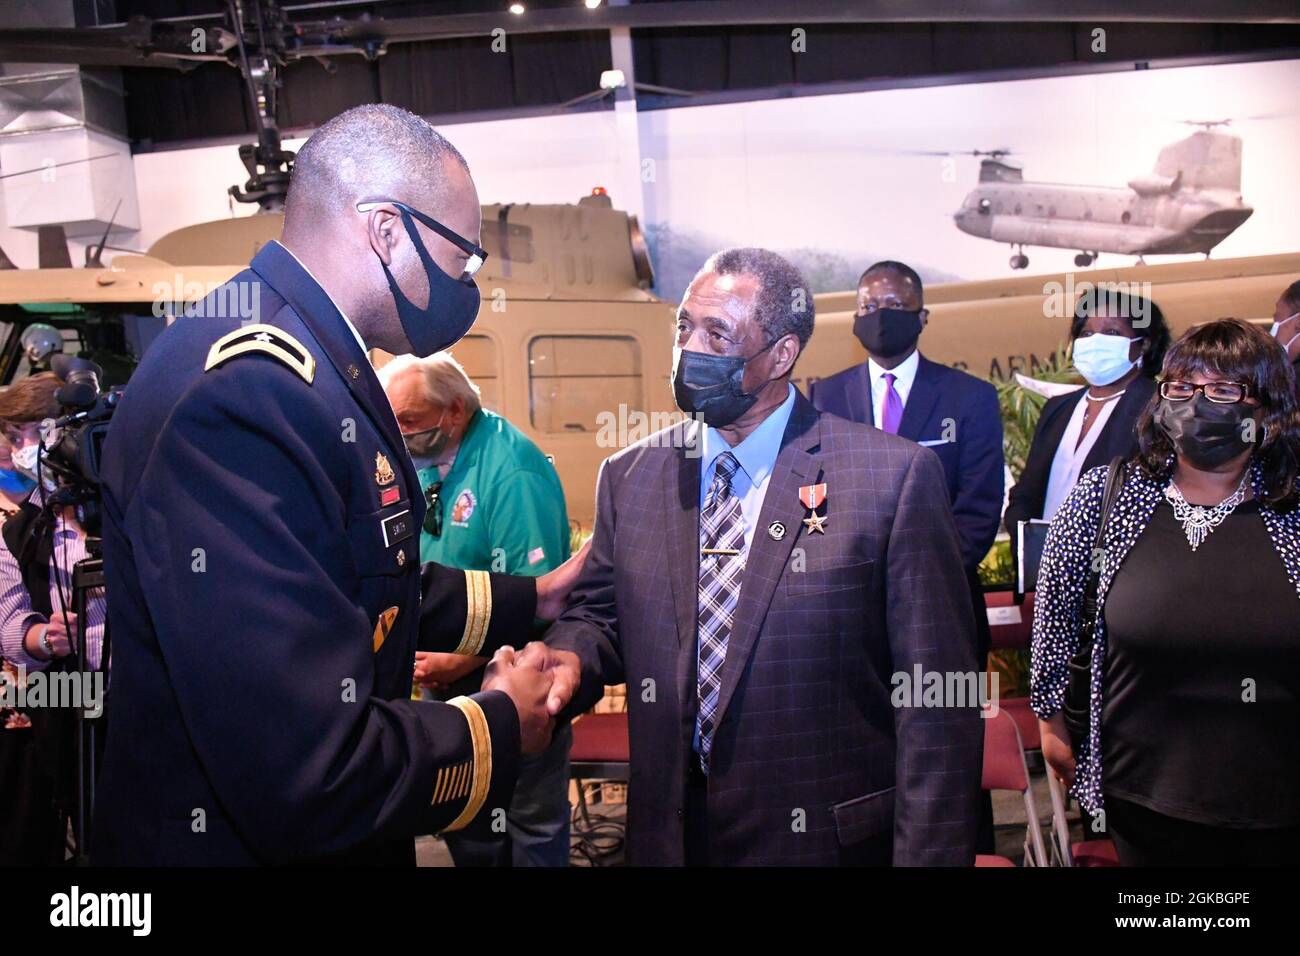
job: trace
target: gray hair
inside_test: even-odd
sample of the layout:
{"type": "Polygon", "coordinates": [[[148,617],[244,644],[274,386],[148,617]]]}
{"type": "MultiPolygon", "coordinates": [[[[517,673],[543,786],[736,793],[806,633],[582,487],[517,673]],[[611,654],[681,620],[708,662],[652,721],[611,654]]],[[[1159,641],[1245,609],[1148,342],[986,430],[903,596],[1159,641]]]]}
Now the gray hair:
{"type": "Polygon", "coordinates": [[[445,190],[444,163],[452,159],[468,170],[466,161],[451,143],[422,118],[402,108],[386,104],[367,104],[346,110],[319,126],[298,152],[294,162],[285,213],[287,219],[295,219],[313,210],[337,214],[366,199],[389,198],[437,209],[442,203],[445,190]]]}
{"type": "Polygon", "coordinates": [[[418,373],[421,377],[427,399],[431,405],[444,408],[450,407],[456,399],[462,399],[469,415],[481,409],[481,390],[473,382],[458,361],[445,351],[423,358],[408,354],[395,357],[378,370],[377,374],[382,385],[386,391],[392,381],[403,374],[418,373]]]}
{"type": "Polygon", "coordinates": [[[772,251],[753,247],[733,247],[713,253],[696,275],[712,273],[720,275],[750,275],[758,279],[760,286],[754,309],[754,316],[765,333],[769,343],[789,334],[797,335],[801,352],[813,334],[815,309],[812,294],[799,271],[786,259],[772,251]]]}

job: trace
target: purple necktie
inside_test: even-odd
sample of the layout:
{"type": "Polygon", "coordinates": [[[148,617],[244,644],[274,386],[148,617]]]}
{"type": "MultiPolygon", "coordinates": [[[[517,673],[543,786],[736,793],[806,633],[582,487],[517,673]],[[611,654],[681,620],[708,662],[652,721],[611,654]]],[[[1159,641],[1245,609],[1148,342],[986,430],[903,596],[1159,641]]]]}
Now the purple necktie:
{"type": "Polygon", "coordinates": [[[898,433],[903,413],[903,401],[893,385],[896,379],[894,374],[887,372],[883,376],[886,386],[881,424],[882,430],[892,434],[898,433]]]}

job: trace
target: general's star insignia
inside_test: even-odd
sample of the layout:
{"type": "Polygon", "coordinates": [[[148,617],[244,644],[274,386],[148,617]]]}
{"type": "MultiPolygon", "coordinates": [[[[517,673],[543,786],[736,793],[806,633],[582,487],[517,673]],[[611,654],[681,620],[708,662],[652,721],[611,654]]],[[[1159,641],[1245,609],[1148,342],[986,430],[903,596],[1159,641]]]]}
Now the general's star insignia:
{"type": "Polygon", "coordinates": [[[272,336],[268,333],[264,332],[253,337],[257,340],[264,342],[273,342],[272,336]]]}

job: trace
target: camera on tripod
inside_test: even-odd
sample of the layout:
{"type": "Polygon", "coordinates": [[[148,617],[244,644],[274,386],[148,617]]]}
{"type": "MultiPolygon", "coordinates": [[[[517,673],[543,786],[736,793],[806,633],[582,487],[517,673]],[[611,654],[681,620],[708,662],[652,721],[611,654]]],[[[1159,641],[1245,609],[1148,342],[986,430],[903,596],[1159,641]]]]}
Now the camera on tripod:
{"type": "Polygon", "coordinates": [[[74,506],[79,522],[89,536],[98,536],[102,520],[100,470],[103,444],[111,417],[121,397],[121,389],[101,390],[99,382],[102,370],[96,363],[84,358],[60,354],[51,359],[51,368],[65,383],[54,395],[65,413],[43,429],[42,446],[39,467],[53,474],[56,485],[47,498],[50,506],[74,506]]]}

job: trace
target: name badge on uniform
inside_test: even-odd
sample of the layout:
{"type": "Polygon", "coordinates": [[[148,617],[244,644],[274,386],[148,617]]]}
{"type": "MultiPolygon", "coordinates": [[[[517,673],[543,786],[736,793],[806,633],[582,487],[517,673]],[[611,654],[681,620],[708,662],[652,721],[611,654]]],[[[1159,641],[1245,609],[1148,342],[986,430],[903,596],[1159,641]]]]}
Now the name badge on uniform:
{"type": "Polygon", "coordinates": [[[385,547],[389,547],[411,537],[414,532],[410,510],[405,510],[380,521],[383,532],[385,547]]]}

